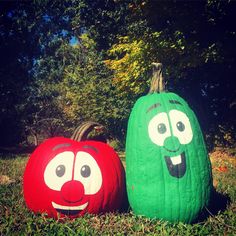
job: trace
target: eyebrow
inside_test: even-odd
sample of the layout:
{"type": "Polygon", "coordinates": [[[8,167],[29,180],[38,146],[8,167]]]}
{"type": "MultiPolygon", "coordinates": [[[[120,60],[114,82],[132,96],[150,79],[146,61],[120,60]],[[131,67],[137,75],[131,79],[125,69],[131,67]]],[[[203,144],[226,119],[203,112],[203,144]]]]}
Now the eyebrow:
{"type": "Polygon", "coordinates": [[[172,104],[177,104],[182,105],[179,101],[175,100],[170,100],[168,101],[172,104]]]}
{"type": "Polygon", "coordinates": [[[93,146],[89,145],[84,145],[83,148],[90,149],[94,150],[96,153],[99,153],[98,149],[93,146]]]}
{"type": "Polygon", "coordinates": [[[72,146],[71,145],[70,143],[62,143],[64,144],[59,144],[52,148],[53,152],[54,151],[60,148],[72,146]]]}
{"type": "Polygon", "coordinates": [[[156,103],[154,104],[147,109],[146,113],[147,113],[156,108],[162,105],[160,103],[156,103]]]}

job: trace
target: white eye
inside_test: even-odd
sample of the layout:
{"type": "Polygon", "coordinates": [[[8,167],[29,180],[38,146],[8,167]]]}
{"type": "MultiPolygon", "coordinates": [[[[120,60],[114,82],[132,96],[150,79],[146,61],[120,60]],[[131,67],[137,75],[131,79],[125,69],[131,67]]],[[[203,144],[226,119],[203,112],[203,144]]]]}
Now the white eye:
{"type": "Polygon", "coordinates": [[[170,118],[173,132],[173,135],[176,136],[181,144],[186,144],[190,143],[193,137],[193,134],[191,126],[189,119],[185,113],[177,110],[171,110],[169,113],[170,118]]]}
{"type": "Polygon", "coordinates": [[[159,146],[163,146],[164,145],[164,141],[167,137],[171,136],[169,124],[167,114],[164,112],[162,112],[153,117],[149,123],[148,128],[149,138],[150,136],[151,141],[159,146]]]}
{"type": "Polygon", "coordinates": [[[97,193],[100,189],[102,185],[102,176],[101,171],[97,163],[93,157],[89,154],[85,152],[82,151],[77,153],[76,157],[74,173],[74,180],[77,180],[81,182],[84,186],[85,194],[87,195],[91,195],[97,193]]]}
{"type": "Polygon", "coordinates": [[[68,181],[72,180],[72,172],[73,168],[74,154],[71,152],[67,151],[62,153],[61,153],[54,157],[48,164],[45,170],[44,175],[44,180],[46,184],[50,189],[60,191],[63,184],[68,181]]]}

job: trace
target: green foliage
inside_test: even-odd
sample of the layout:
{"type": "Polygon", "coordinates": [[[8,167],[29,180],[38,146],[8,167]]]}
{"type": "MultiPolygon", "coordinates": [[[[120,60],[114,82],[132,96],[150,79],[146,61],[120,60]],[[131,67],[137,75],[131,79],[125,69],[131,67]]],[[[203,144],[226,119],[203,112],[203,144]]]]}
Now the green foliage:
{"type": "Polygon", "coordinates": [[[81,32],[88,31],[96,42],[98,50],[107,50],[117,39],[117,35],[123,35],[125,32],[128,25],[129,19],[132,15],[129,6],[130,2],[129,0],[121,1],[116,1],[110,0],[104,1],[96,0],[92,1],[86,0],[75,0],[72,9],[77,11],[76,16],[72,18],[72,23],[74,31],[77,36],[81,36],[81,32]]]}
{"type": "Polygon", "coordinates": [[[30,123],[24,115],[34,109],[35,105],[33,100],[28,101],[30,92],[32,92],[33,77],[38,60],[45,56],[49,56],[53,47],[55,48],[55,38],[61,38],[68,41],[70,37],[69,31],[68,31],[70,23],[68,20],[69,15],[66,8],[72,3],[68,1],[60,3],[55,1],[52,4],[51,1],[36,1],[29,3],[27,2],[1,1],[0,6],[0,75],[1,79],[0,84],[0,96],[1,114],[0,127],[2,131],[1,145],[12,145],[20,141],[24,132],[24,127],[25,123],[30,123]],[[30,103],[33,107],[29,110],[30,103]],[[62,34],[63,30],[68,33],[62,34]],[[24,109],[27,105],[27,111],[24,109]]]}
{"type": "Polygon", "coordinates": [[[114,82],[118,87],[122,91],[133,94],[142,94],[147,88],[150,83],[150,77],[151,63],[159,61],[163,62],[166,66],[166,74],[169,78],[170,75],[174,77],[179,78],[182,74],[176,74],[178,68],[182,68],[187,66],[192,67],[196,66],[196,60],[188,62],[188,65],[184,65],[188,59],[189,55],[186,49],[186,41],[182,32],[176,31],[173,35],[169,35],[161,31],[159,32],[147,32],[138,39],[127,36],[119,38],[119,42],[113,45],[111,49],[108,52],[111,59],[107,59],[106,63],[114,72],[114,82]]]}
{"type": "Polygon", "coordinates": [[[53,43],[51,47],[54,47],[56,43],[58,45],[53,50],[53,54],[37,61],[35,68],[34,77],[33,75],[34,80],[29,84],[28,91],[28,96],[27,101],[24,105],[24,116],[23,123],[25,127],[27,132],[37,136],[41,135],[44,137],[49,137],[61,134],[61,136],[64,132],[65,128],[68,124],[68,118],[61,108],[63,103],[60,93],[58,84],[62,79],[64,71],[65,64],[70,58],[66,62],[65,58],[65,54],[69,52],[70,46],[65,41],[59,40],[53,43]]]}
{"type": "Polygon", "coordinates": [[[124,119],[124,106],[118,104],[123,102],[116,98],[119,91],[113,84],[111,78],[111,73],[104,63],[101,54],[97,52],[95,43],[88,34],[82,34],[78,45],[71,46],[70,50],[71,56],[73,59],[68,66],[65,66],[62,80],[58,84],[58,92],[60,95],[60,99],[62,102],[60,108],[67,116],[73,126],[77,126],[81,122],[87,120],[92,120],[100,122],[106,126],[107,126],[110,133],[115,136],[121,135],[121,130],[114,128],[114,126],[118,120],[124,119]]]}
{"type": "MultiPolygon", "coordinates": [[[[142,0],[108,1],[70,0],[60,1],[56,0],[48,1],[35,0],[29,4],[28,2],[0,1],[0,101],[1,109],[0,126],[2,133],[0,140],[1,145],[13,145],[23,140],[29,133],[46,137],[54,135],[69,135],[78,122],[90,118],[105,123],[116,136],[124,137],[128,115],[132,106],[137,98],[148,91],[151,69],[150,64],[161,60],[165,69],[164,73],[167,83],[167,88],[183,96],[194,108],[198,113],[205,132],[219,136],[218,125],[223,126],[226,131],[230,128],[235,129],[235,122],[233,116],[235,109],[235,86],[233,80],[235,73],[235,36],[235,9],[236,5],[234,1],[212,1],[179,2],[142,0]],[[72,37],[78,40],[78,44],[73,46],[69,42],[72,37]]],[[[226,142],[222,135],[221,143],[226,142]]]]}

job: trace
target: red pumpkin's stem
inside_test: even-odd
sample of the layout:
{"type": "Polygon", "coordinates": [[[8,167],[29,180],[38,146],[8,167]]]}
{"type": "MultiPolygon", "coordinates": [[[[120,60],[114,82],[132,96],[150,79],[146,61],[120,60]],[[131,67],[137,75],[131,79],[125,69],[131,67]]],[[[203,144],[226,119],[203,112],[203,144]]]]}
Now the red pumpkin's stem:
{"type": "Polygon", "coordinates": [[[104,130],[105,128],[104,126],[96,122],[90,121],[88,121],[81,124],[81,125],[77,127],[71,137],[71,139],[78,141],[83,141],[88,139],[88,136],[91,131],[95,129],[96,130],[104,130]]]}
{"type": "Polygon", "coordinates": [[[165,85],[163,76],[162,71],[162,63],[152,63],[153,67],[153,76],[151,82],[150,91],[149,89],[149,94],[162,92],[165,91],[165,85]]]}

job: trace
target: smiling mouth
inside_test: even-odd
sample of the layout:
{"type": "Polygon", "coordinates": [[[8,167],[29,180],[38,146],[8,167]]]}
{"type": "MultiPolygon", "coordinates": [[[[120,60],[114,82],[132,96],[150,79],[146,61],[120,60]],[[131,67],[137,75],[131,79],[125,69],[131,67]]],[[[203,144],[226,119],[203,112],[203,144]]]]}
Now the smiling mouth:
{"type": "Polygon", "coordinates": [[[169,173],[174,177],[179,178],[183,177],[186,171],[186,159],[185,154],[184,152],[179,155],[171,157],[169,156],[165,156],[165,159],[169,173]]]}
{"type": "Polygon", "coordinates": [[[54,207],[56,211],[62,214],[67,215],[71,215],[69,216],[75,215],[79,213],[83,210],[88,206],[88,202],[85,203],[85,204],[78,206],[65,206],[57,204],[54,202],[52,202],[52,206],[54,207]]]}

